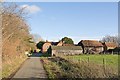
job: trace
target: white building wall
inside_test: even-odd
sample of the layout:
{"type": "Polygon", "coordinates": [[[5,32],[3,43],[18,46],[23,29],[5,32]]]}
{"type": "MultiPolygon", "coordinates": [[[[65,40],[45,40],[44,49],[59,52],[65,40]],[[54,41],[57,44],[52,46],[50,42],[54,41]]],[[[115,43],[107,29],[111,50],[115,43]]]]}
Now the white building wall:
{"type": "Polygon", "coordinates": [[[52,50],[52,56],[55,55],[55,56],[64,55],[77,55],[82,54],[82,50],[52,50]]]}

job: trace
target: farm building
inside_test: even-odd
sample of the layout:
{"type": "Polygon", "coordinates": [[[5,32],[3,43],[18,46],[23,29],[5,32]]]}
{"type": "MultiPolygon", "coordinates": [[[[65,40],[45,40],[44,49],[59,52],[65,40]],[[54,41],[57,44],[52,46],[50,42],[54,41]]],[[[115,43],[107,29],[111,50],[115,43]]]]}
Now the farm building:
{"type": "Polygon", "coordinates": [[[113,50],[115,54],[120,54],[120,47],[117,47],[113,50]]]}
{"type": "Polygon", "coordinates": [[[63,46],[74,46],[74,44],[63,44],[63,46]]]}
{"type": "Polygon", "coordinates": [[[82,40],[77,44],[82,47],[83,51],[83,53],[87,54],[88,53],[94,53],[92,54],[96,53],[100,53],[103,52],[103,47],[102,43],[96,40],[82,40]]]}
{"type": "Polygon", "coordinates": [[[58,46],[62,46],[63,45],[63,41],[58,41],[60,42],[51,42],[51,45],[58,46]]]}
{"type": "Polygon", "coordinates": [[[45,42],[42,47],[42,51],[43,53],[47,52],[47,51],[51,45],[51,42],[45,42]]]}
{"type": "Polygon", "coordinates": [[[103,44],[104,52],[113,52],[113,51],[117,46],[117,44],[113,42],[104,42],[106,43],[101,43],[103,44]]]}
{"type": "Polygon", "coordinates": [[[66,55],[71,55],[82,54],[82,47],[78,46],[51,46],[51,50],[52,56],[66,55]]]}
{"type": "Polygon", "coordinates": [[[48,42],[48,41],[44,43],[42,47],[42,52],[44,53],[48,51],[46,50],[48,50],[50,46],[54,45],[55,46],[62,46],[63,44],[63,42],[62,41],[56,42],[48,42]]]}

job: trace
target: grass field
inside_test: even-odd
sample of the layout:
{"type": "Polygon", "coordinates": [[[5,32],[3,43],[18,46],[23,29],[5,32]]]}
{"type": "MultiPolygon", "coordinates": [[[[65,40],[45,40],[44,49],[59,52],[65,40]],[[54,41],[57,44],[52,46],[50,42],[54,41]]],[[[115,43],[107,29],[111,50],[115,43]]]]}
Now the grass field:
{"type": "Polygon", "coordinates": [[[118,55],[76,55],[72,56],[65,56],[68,58],[71,60],[71,59],[75,61],[79,60],[80,61],[86,61],[89,62],[87,61],[92,62],[99,64],[103,64],[115,67],[118,67],[118,55]],[[104,60],[103,61],[103,59],[104,59],[104,60]]]}

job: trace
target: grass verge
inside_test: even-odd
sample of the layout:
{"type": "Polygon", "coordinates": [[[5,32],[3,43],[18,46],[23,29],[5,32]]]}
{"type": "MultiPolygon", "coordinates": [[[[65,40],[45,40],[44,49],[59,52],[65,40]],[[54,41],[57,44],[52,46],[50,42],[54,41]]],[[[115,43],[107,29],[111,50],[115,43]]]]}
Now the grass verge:
{"type": "Polygon", "coordinates": [[[46,71],[49,79],[51,80],[55,78],[59,78],[63,75],[61,75],[62,72],[60,66],[59,66],[55,63],[51,61],[46,57],[41,57],[41,60],[46,71]]]}
{"type": "Polygon", "coordinates": [[[21,64],[25,61],[27,57],[24,55],[20,55],[22,56],[17,56],[12,58],[8,58],[7,56],[6,61],[5,60],[2,64],[2,78],[7,78],[19,68],[21,64]]]}

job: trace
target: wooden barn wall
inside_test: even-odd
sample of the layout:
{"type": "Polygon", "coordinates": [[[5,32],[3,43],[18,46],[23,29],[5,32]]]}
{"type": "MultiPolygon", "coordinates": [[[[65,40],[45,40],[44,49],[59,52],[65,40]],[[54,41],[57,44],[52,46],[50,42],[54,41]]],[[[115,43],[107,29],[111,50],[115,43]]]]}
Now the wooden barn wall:
{"type": "Polygon", "coordinates": [[[84,53],[87,53],[87,49],[88,50],[96,49],[96,53],[99,53],[104,51],[103,47],[84,47],[84,53]]]}

